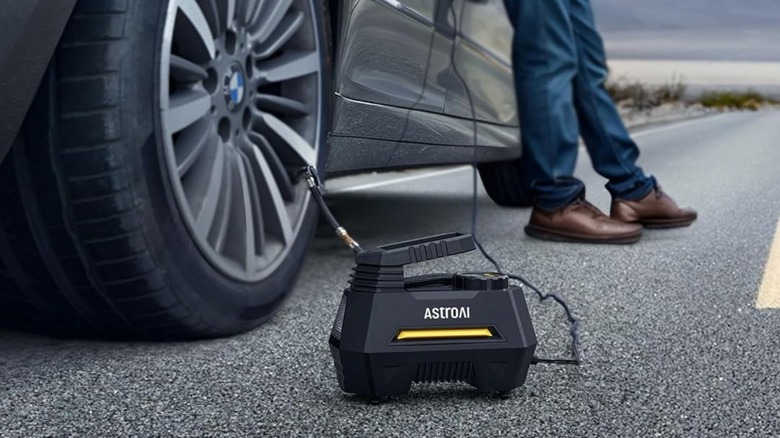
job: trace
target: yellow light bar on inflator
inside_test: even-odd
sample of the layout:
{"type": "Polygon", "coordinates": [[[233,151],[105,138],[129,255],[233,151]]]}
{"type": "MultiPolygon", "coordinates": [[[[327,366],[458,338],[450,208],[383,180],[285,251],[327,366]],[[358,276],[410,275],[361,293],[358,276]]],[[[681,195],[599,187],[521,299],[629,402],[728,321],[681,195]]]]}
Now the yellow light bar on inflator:
{"type": "Polygon", "coordinates": [[[419,329],[401,330],[396,337],[396,340],[437,340],[460,339],[493,338],[493,332],[488,328],[455,328],[451,329],[419,329]]]}

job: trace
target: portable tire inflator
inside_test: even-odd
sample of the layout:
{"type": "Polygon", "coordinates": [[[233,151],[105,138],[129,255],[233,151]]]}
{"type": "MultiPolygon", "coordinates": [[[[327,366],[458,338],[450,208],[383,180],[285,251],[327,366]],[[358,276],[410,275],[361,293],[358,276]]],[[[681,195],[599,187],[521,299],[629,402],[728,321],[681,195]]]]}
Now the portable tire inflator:
{"type": "Polygon", "coordinates": [[[523,291],[520,287],[509,285],[509,278],[503,274],[486,273],[432,274],[405,278],[403,266],[464,253],[477,249],[471,235],[454,233],[384,246],[358,253],[348,289],[344,291],[330,337],[330,348],[335,364],[339,385],[344,392],[365,396],[375,401],[381,397],[403,395],[409,392],[412,383],[465,382],[484,393],[495,392],[506,394],[524,384],[537,342],[523,291]]]}
{"type": "MultiPolygon", "coordinates": [[[[364,396],[375,403],[383,397],[405,395],[410,391],[412,383],[465,382],[484,393],[495,392],[505,397],[524,384],[531,364],[579,365],[581,361],[578,345],[578,323],[564,299],[556,295],[544,293],[520,276],[494,272],[435,274],[404,277],[404,266],[465,253],[478,249],[501,272],[500,267],[472,234],[451,233],[364,250],[337,221],[324,201],[324,189],[314,166],[301,171],[322,213],[342,241],[354,251],[356,263],[348,287],[344,290],[329,340],[339,385],[344,392],[364,396]],[[509,278],[522,282],[543,300],[552,299],[562,306],[570,323],[573,359],[534,357],[537,340],[521,286],[510,286],[509,278]]],[[[473,196],[472,229],[476,224],[476,185],[473,196]]]]}

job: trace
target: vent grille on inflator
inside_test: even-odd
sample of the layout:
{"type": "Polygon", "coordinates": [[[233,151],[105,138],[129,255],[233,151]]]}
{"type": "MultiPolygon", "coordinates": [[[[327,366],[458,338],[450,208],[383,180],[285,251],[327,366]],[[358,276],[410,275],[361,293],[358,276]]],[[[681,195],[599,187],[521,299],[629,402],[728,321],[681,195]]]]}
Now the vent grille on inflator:
{"type": "Polygon", "coordinates": [[[344,321],[347,301],[347,297],[346,294],[342,296],[341,300],[334,323],[331,334],[335,339],[340,340],[344,321]]]}
{"type": "Polygon", "coordinates": [[[414,381],[418,383],[451,382],[467,382],[475,376],[474,366],[473,362],[432,362],[430,363],[420,363],[418,366],[416,376],[414,381]]]}

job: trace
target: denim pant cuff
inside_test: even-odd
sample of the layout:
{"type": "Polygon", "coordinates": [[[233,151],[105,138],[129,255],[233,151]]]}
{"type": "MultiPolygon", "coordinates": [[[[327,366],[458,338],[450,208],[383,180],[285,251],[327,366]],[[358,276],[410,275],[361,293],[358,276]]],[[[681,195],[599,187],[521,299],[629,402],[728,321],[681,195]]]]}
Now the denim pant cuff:
{"type": "Polygon", "coordinates": [[[565,195],[561,197],[561,190],[557,190],[554,196],[542,194],[538,194],[534,200],[534,207],[546,212],[551,212],[559,210],[568,206],[575,202],[576,200],[585,198],[585,188],[582,183],[572,178],[572,184],[565,191],[565,195]]]}
{"type": "Polygon", "coordinates": [[[617,194],[613,194],[613,199],[618,200],[622,200],[633,201],[641,199],[648,195],[653,189],[657,188],[657,182],[654,176],[650,176],[645,179],[642,184],[637,184],[630,190],[623,193],[617,194]]]}

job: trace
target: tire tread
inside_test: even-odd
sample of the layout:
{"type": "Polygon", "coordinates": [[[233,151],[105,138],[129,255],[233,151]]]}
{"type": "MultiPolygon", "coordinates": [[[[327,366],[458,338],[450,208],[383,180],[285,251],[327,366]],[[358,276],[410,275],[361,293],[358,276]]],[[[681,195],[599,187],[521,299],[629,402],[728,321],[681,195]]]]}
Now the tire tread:
{"type": "Polygon", "coordinates": [[[123,54],[131,50],[127,35],[128,2],[119,0],[79,1],[59,46],[54,69],[48,76],[54,110],[42,103],[43,112],[48,112],[51,125],[42,129],[53,129],[55,141],[33,141],[15,148],[14,154],[29,155],[29,159],[6,160],[0,173],[8,182],[0,195],[0,203],[5,211],[14,212],[0,219],[0,240],[6,240],[8,249],[1,254],[0,295],[15,315],[39,315],[34,321],[27,318],[28,325],[36,325],[44,331],[104,337],[163,338],[175,333],[192,333],[195,327],[181,322],[197,317],[172,294],[161,271],[149,253],[126,167],[129,132],[122,123],[123,115],[117,96],[123,95],[118,74],[123,54]],[[36,178],[19,176],[24,172],[34,174],[36,178]],[[33,237],[33,229],[39,229],[38,239],[33,237]],[[48,213],[31,217],[35,211],[48,213]],[[100,182],[99,190],[94,189],[94,182],[100,182]]]}
{"type": "Polygon", "coordinates": [[[478,167],[481,179],[486,190],[491,199],[498,205],[509,207],[530,207],[533,203],[531,191],[523,177],[520,163],[520,159],[512,161],[480,164],[478,167]]]}

